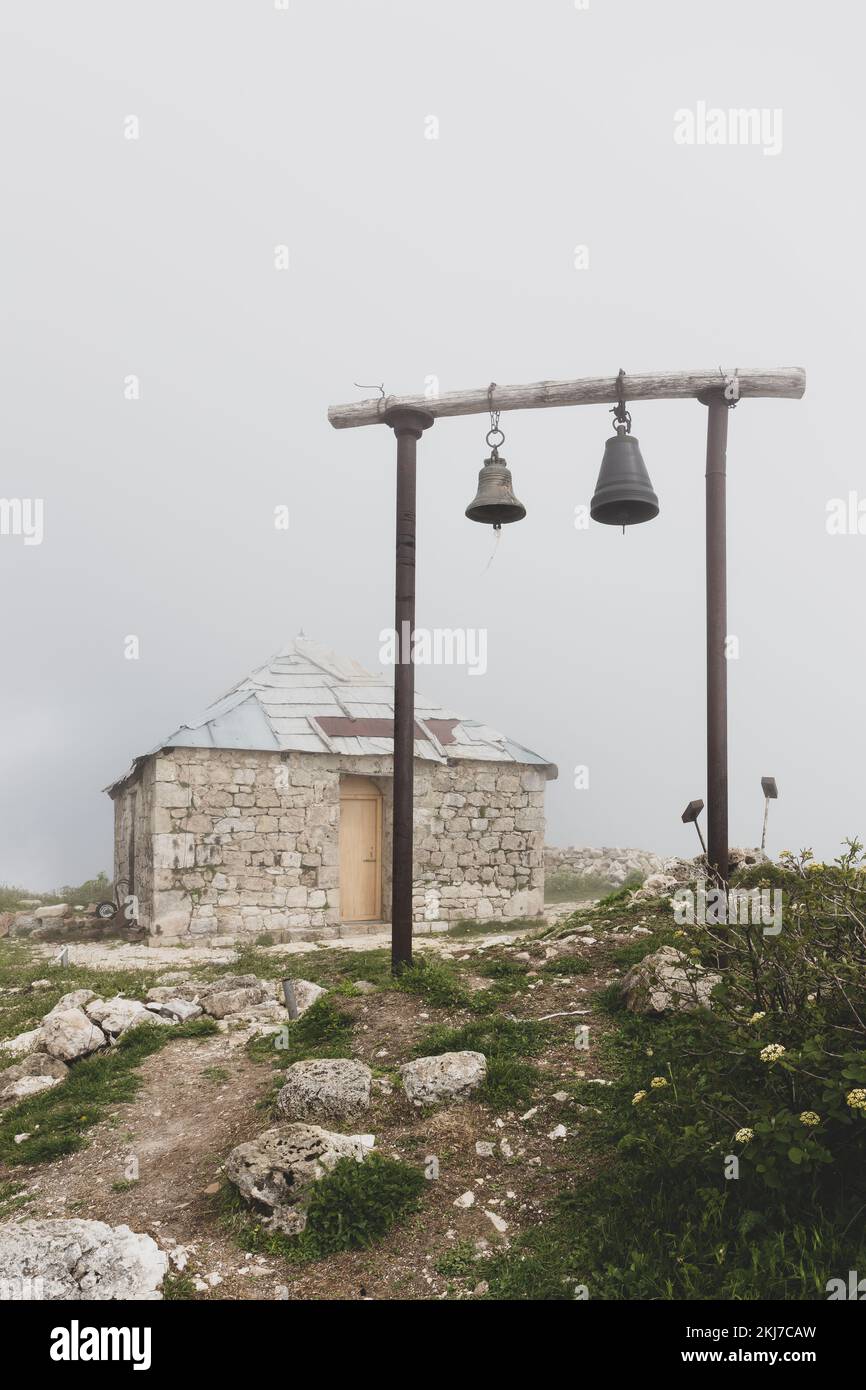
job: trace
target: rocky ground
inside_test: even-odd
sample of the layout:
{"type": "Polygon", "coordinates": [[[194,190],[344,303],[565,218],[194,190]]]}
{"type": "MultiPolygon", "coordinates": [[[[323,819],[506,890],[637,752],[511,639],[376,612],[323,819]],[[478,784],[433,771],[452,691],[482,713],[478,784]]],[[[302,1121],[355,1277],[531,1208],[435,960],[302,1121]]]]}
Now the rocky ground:
{"type": "MultiPolygon", "coordinates": [[[[302,948],[282,946],[257,950],[254,971],[267,1001],[224,1013],[210,1034],[175,1038],[140,1062],[138,1094],[114,1104],[86,1133],[85,1147],[46,1162],[0,1165],[0,1220],[87,1219],[148,1234],[170,1259],[169,1295],[187,1298],[275,1299],[462,1298],[485,1294],[484,1259],[544,1219],[546,1205],[594,1161],[581,1151],[581,1128],[588,1106],[574,1095],[581,1083],[607,1084],[604,1038],[611,1021],[592,1009],[593,993],[623,975],[612,956],[625,943],[650,933],[634,910],[623,923],[589,909],[546,936],[547,927],[517,934],[504,931],[421,939],[417,954],[443,963],[460,996],[454,1000],[393,989],[387,973],[388,940],[366,937],[302,948]],[[349,1022],[352,1058],[369,1070],[369,1105],[347,1123],[314,1114],[302,1117],[335,1132],[374,1135],[376,1150],[422,1168],[429,1175],[419,1208],[368,1250],[346,1251],[298,1266],[260,1240],[256,1255],[239,1247],[237,1225],[223,1216],[227,1158],[271,1126],[293,1119],[274,1106],[285,1072],[275,1069],[275,1051],[283,1026],[277,981],[281,974],[318,982],[349,1022]],[[469,1003],[490,990],[486,1022],[544,1021],[545,1033],[527,1095],[495,1102],[473,1091],[424,1106],[409,1103],[401,1071],[433,1027],[462,1028],[480,1017],[469,1003]],[[577,1047],[577,1029],[586,1025],[589,1033],[577,1047]]],[[[207,1018],[219,1014],[219,981],[251,967],[228,951],[160,951],[133,943],[92,942],[70,946],[70,970],[95,982],[111,979],[111,993],[142,1000],[142,983],[169,980],[160,992],[201,999],[207,1018]]],[[[16,982],[0,992],[0,1025],[6,1005],[21,1019],[33,993],[61,975],[45,942],[0,942],[0,956],[13,955],[16,982]]],[[[92,1000],[82,1006],[109,1027],[116,1015],[92,1000]]]]}

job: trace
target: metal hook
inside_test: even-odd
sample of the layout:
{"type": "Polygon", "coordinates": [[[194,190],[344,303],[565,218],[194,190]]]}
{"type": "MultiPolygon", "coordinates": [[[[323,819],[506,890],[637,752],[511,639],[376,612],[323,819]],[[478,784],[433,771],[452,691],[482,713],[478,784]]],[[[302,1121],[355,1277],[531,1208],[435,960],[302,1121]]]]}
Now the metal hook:
{"type": "Polygon", "coordinates": [[[733,374],[726,374],[720,365],[719,370],[724,380],[724,396],[729,408],[733,409],[739,402],[739,393],[738,368],[735,368],[733,374]]]}
{"type": "Polygon", "coordinates": [[[631,416],[626,408],[625,385],[625,370],[620,367],[616,380],[618,402],[610,411],[614,416],[616,429],[624,428],[627,434],[631,432],[631,416]]]}

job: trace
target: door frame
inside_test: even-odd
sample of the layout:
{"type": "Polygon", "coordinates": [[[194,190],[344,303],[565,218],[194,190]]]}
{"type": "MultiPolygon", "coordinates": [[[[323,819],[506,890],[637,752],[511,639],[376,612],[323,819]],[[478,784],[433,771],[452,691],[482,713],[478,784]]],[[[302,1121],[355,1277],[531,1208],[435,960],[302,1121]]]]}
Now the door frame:
{"type": "Polygon", "coordinates": [[[344,918],[343,912],[342,847],[340,843],[340,918],[341,924],[382,921],[383,898],[383,792],[374,779],[360,774],[347,774],[340,774],[339,785],[339,799],[342,825],[342,801],[374,801],[376,806],[376,857],[378,868],[375,880],[375,897],[374,912],[372,916],[361,918],[344,918]]]}

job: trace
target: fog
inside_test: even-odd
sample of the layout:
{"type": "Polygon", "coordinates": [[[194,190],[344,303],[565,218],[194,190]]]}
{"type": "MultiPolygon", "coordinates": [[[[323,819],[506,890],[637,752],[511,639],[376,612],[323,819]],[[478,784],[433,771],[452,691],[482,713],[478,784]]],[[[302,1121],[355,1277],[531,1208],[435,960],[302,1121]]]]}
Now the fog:
{"type": "MultiPolygon", "coordinates": [[[[394,439],[386,428],[331,429],[328,404],[390,394],[658,370],[804,366],[808,385],[802,401],[743,400],[731,414],[728,453],[729,627],[739,651],[729,663],[731,843],[759,842],[762,774],[778,779],[768,846],[835,855],[843,838],[863,831],[864,590],[866,483],[856,415],[863,321],[862,234],[862,15],[847,5],[791,2],[670,3],[362,0],[28,4],[6,0],[0,60],[6,139],[2,267],[3,497],[42,500],[41,544],[9,522],[0,538],[4,602],[0,880],[45,889],[111,867],[112,806],[102,787],[300,631],[379,670],[380,633],[393,623],[394,439]],[[751,143],[699,141],[699,104],[771,113],[751,143]],[[853,524],[828,528],[828,505],[853,493],[853,524]]],[[[419,445],[418,626],[486,632],[486,671],[440,663],[418,668],[417,689],[463,715],[482,719],[559,765],[548,791],[548,841],[695,853],[696,837],[679,815],[690,798],[705,797],[704,472],[706,409],[695,401],[633,403],[633,426],[661,505],[656,521],[628,529],[574,523],[591,496],[612,418],[602,406],[503,414],[506,455],[527,519],[494,535],[464,518],[485,453],[486,417],[440,419],[419,445]]]]}

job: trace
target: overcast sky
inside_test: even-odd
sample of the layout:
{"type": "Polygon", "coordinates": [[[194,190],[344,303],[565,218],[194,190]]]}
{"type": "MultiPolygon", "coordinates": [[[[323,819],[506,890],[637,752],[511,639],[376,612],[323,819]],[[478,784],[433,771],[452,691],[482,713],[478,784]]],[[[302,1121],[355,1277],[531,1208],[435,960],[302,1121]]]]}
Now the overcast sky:
{"type": "MultiPolygon", "coordinates": [[[[731,842],[757,843],[764,773],[779,780],[768,845],[835,855],[843,837],[864,831],[864,535],[827,533],[827,503],[866,493],[858,402],[862,371],[862,13],[848,3],[591,0],[287,0],[4,0],[0,71],[4,123],[2,496],[44,502],[42,544],[0,534],[3,602],[1,880],[43,889],[111,868],[112,806],[100,788],[300,630],[377,670],[380,631],[393,623],[394,442],[385,428],[333,431],[326,407],[372,394],[352,384],[381,382],[395,394],[571,377],[682,368],[803,366],[809,383],[803,401],[745,401],[731,415],[729,443],[729,629],[740,644],[730,674],[731,842]],[[752,144],[678,143],[676,132],[700,105],[765,110],[765,135],[752,144]],[[289,507],[289,530],[274,527],[277,506],[289,507]]],[[[487,673],[445,666],[418,669],[417,688],[464,715],[484,719],[560,766],[548,793],[548,840],[560,844],[626,845],[693,854],[697,840],[679,816],[688,799],[705,796],[704,513],[705,408],[681,401],[633,405],[633,424],[662,509],[646,526],[574,528],[575,508],[589,502],[611,421],[605,406],[503,415],[506,454],[527,519],[503,530],[492,564],[493,533],[463,518],[486,450],[484,417],[441,420],[422,441],[419,471],[418,626],[486,630],[487,673]],[[575,789],[574,767],[589,768],[589,788],[575,789]]]]}

